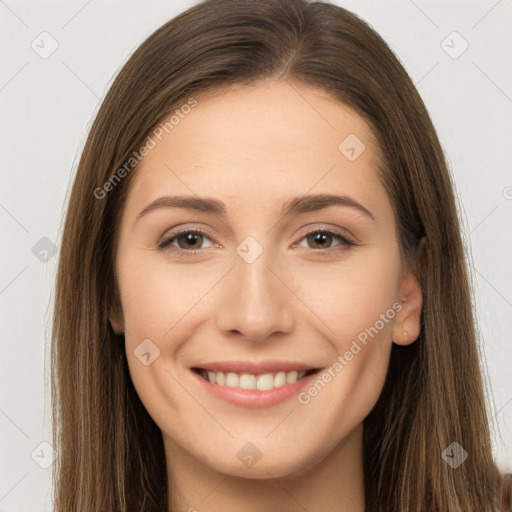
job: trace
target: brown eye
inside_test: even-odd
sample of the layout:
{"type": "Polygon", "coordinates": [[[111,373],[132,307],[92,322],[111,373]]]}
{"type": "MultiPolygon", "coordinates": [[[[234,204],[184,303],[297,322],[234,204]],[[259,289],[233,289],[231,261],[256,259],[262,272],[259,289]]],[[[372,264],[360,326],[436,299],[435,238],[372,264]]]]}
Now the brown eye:
{"type": "Polygon", "coordinates": [[[349,248],[348,247],[357,245],[355,242],[340,234],[327,230],[320,230],[311,231],[311,232],[304,236],[302,240],[306,240],[307,246],[309,248],[320,253],[328,253],[349,248]],[[333,247],[332,242],[337,239],[341,243],[339,243],[333,247]]]}
{"type": "Polygon", "coordinates": [[[329,248],[326,246],[330,246],[330,242],[332,243],[333,238],[334,238],[332,234],[324,232],[316,232],[305,237],[309,240],[312,240],[314,245],[313,249],[322,249],[329,248]]]}
{"type": "Polygon", "coordinates": [[[178,246],[183,249],[196,249],[200,248],[203,238],[203,234],[190,232],[176,237],[178,241],[178,246]],[[183,244],[179,242],[182,240],[183,244]]]}
{"type": "Polygon", "coordinates": [[[175,250],[179,252],[182,251],[192,253],[198,253],[203,249],[201,247],[205,240],[209,239],[204,232],[188,230],[166,236],[158,243],[158,247],[161,249],[175,250]],[[173,241],[177,241],[178,249],[171,248],[173,245],[173,241]]]}
{"type": "MultiPolygon", "coordinates": [[[[199,230],[185,230],[178,233],[172,233],[164,236],[158,244],[159,249],[180,253],[196,254],[200,253],[204,249],[203,244],[206,240],[211,241],[212,239],[205,233],[199,230]]],[[[345,250],[352,246],[356,246],[357,244],[340,234],[327,230],[321,230],[317,229],[304,236],[302,239],[307,241],[307,247],[320,254],[329,254],[336,251],[345,250]],[[340,242],[333,247],[332,244],[336,239],[340,242]]]]}

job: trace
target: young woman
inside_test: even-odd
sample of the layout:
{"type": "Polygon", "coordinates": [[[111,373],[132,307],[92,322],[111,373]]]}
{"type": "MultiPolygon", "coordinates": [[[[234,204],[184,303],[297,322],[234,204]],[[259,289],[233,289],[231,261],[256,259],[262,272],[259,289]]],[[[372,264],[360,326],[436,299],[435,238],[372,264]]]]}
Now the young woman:
{"type": "Polygon", "coordinates": [[[352,13],[331,4],[301,0],[206,0],[163,25],[139,47],[117,76],[93,124],[78,167],[64,226],[57,280],[52,348],[55,444],[60,455],[55,473],[55,512],[200,511],[451,512],[496,510],[500,472],[493,460],[465,259],[452,185],[442,149],[425,106],[405,70],[379,35],[352,13]]]}

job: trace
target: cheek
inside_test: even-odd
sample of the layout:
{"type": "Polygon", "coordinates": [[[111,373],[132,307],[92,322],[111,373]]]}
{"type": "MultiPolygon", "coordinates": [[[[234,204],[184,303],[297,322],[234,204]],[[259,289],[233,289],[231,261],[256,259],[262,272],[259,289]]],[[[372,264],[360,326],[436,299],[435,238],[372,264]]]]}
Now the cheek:
{"type": "Polygon", "coordinates": [[[216,277],[217,272],[205,270],[198,270],[197,266],[189,264],[177,265],[168,264],[164,261],[152,262],[140,262],[127,260],[121,269],[119,279],[123,313],[126,329],[135,338],[155,336],[154,337],[161,340],[176,337],[169,331],[182,322],[186,323],[188,314],[193,309],[200,309],[209,290],[213,287],[220,277],[216,277]]]}
{"type": "Polygon", "coordinates": [[[397,299],[399,271],[398,256],[388,249],[369,252],[358,260],[355,259],[325,268],[318,267],[310,272],[296,272],[294,278],[299,294],[310,307],[315,315],[322,320],[326,337],[341,350],[346,350],[347,343],[376,324],[379,331],[378,337],[382,339],[390,336],[396,311],[391,308],[397,299]],[[386,315],[383,322],[381,315],[386,315]]]}
{"type": "MultiPolygon", "coordinates": [[[[362,339],[367,329],[375,325],[382,314],[389,310],[396,299],[398,270],[398,254],[389,248],[367,251],[358,258],[349,258],[345,262],[313,263],[293,265],[279,272],[290,287],[284,293],[294,292],[297,297],[297,302],[292,297],[289,304],[293,314],[301,321],[309,317],[309,324],[315,326],[336,346],[338,354],[344,352],[359,334],[362,339]]],[[[163,341],[168,345],[171,341],[179,339],[180,334],[187,336],[187,326],[193,323],[195,327],[216,315],[223,306],[217,299],[224,294],[218,293],[223,286],[222,279],[228,268],[202,263],[172,264],[163,260],[148,262],[146,254],[136,254],[124,259],[120,268],[119,277],[125,327],[133,342],[147,338],[163,341]]],[[[391,330],[394,321],[388,319],[385,325],[378,324],[379,338],[385,338],[391,330]]]]}
{"type": "Polygon", "coordinates": [[[326,432],[337,433],[340,438],[366,417],[376,403],[384,385],[391,350],[393,325],[395,320],[401,267],[399,249],[391,235],[386,243],[384,235],[379,243],[353,253],[350,258],[324,268],[318,266],[311,272],[294,272],[301,296],[321,322],[316,321],[312,314],[308,316],[322,332],[324,337],[331,345],[333,354],[330,366],[301,398],[306,406],[322,415],[326,432]]]}
{"type": "Polygon", "coordinates": [[[192,265],[171,265],[164,261],[151,261],[145,253],[128,256],[126,254],[119,268],[119,282],[125,329],[126,351],[130,375],[138,395],[150,415],[159,426],[170,425],[176,422],[175,418],[176,414],[182,414],[187,397],[178,382],[181,377],[176,367],[182,347],[193,336],[199,320],[206,316],[204,297],[219,278],[210,272],[200,272],[192,265]],[[143,361],[145,353],[149,353],[150,363],[146,366],[143,361]]]}
{"type": "Polygon", "coordinates": [[[303,276],[297,282],[304,301],[312,306],[313,313],[322,321],[316,321],[333,350],[331,366],[311,392],[304,396],[304,404],[310,400],[322,405],[321,410],[325,410],[333,429],[345,429],[347,418],[340,421],[340,411],[350,411],[350,421],[364,419],[376,402],[384,384],[391,348],[392,330],[396,313],[399,270],[399,255],[388,249],[366,254],[361,260],[333,267],[327,272],[317,271],[303,276]]]}

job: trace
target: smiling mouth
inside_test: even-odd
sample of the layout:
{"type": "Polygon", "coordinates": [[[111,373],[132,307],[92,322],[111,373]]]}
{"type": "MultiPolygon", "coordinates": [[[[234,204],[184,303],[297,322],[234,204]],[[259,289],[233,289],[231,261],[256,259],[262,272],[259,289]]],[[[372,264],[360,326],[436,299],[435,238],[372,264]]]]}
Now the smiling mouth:
{"type": "Polygon", "coordinates": [[[282,371],[262,374],[242,373],[215,371],[208,370],[200,368],[190,368],[196,373],[209,382],[215,385],[241,389],[244,390],[253,390],[268,391],[282,387],[288,384],[293,384],[312,374],[318,373],[321,369],[282,371]]]}

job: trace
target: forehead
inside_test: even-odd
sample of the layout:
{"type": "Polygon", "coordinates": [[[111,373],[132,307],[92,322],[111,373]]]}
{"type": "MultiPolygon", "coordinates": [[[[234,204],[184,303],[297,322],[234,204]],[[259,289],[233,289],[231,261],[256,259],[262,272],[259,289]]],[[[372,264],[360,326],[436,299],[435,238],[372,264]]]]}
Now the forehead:
{"type": "Polygon", "coordinates": [[[198,99],[198,104],[177,118],[160,140],[154,138],[155,146],[142,160],[135,172],[130,201],[140,205],[166,193],[206,194],[229,200],[259,202],[268,206],[286,196],[305,194],[309,191],[319,193],[338,192],[356,194],[361,201],[376,201],[384,193],[378,178],[377,142],[369,125],[351,108],[337,101],[322,91],[284,81],[279,83],[240,87],[217,93],[209,97],[198,99]]]}

